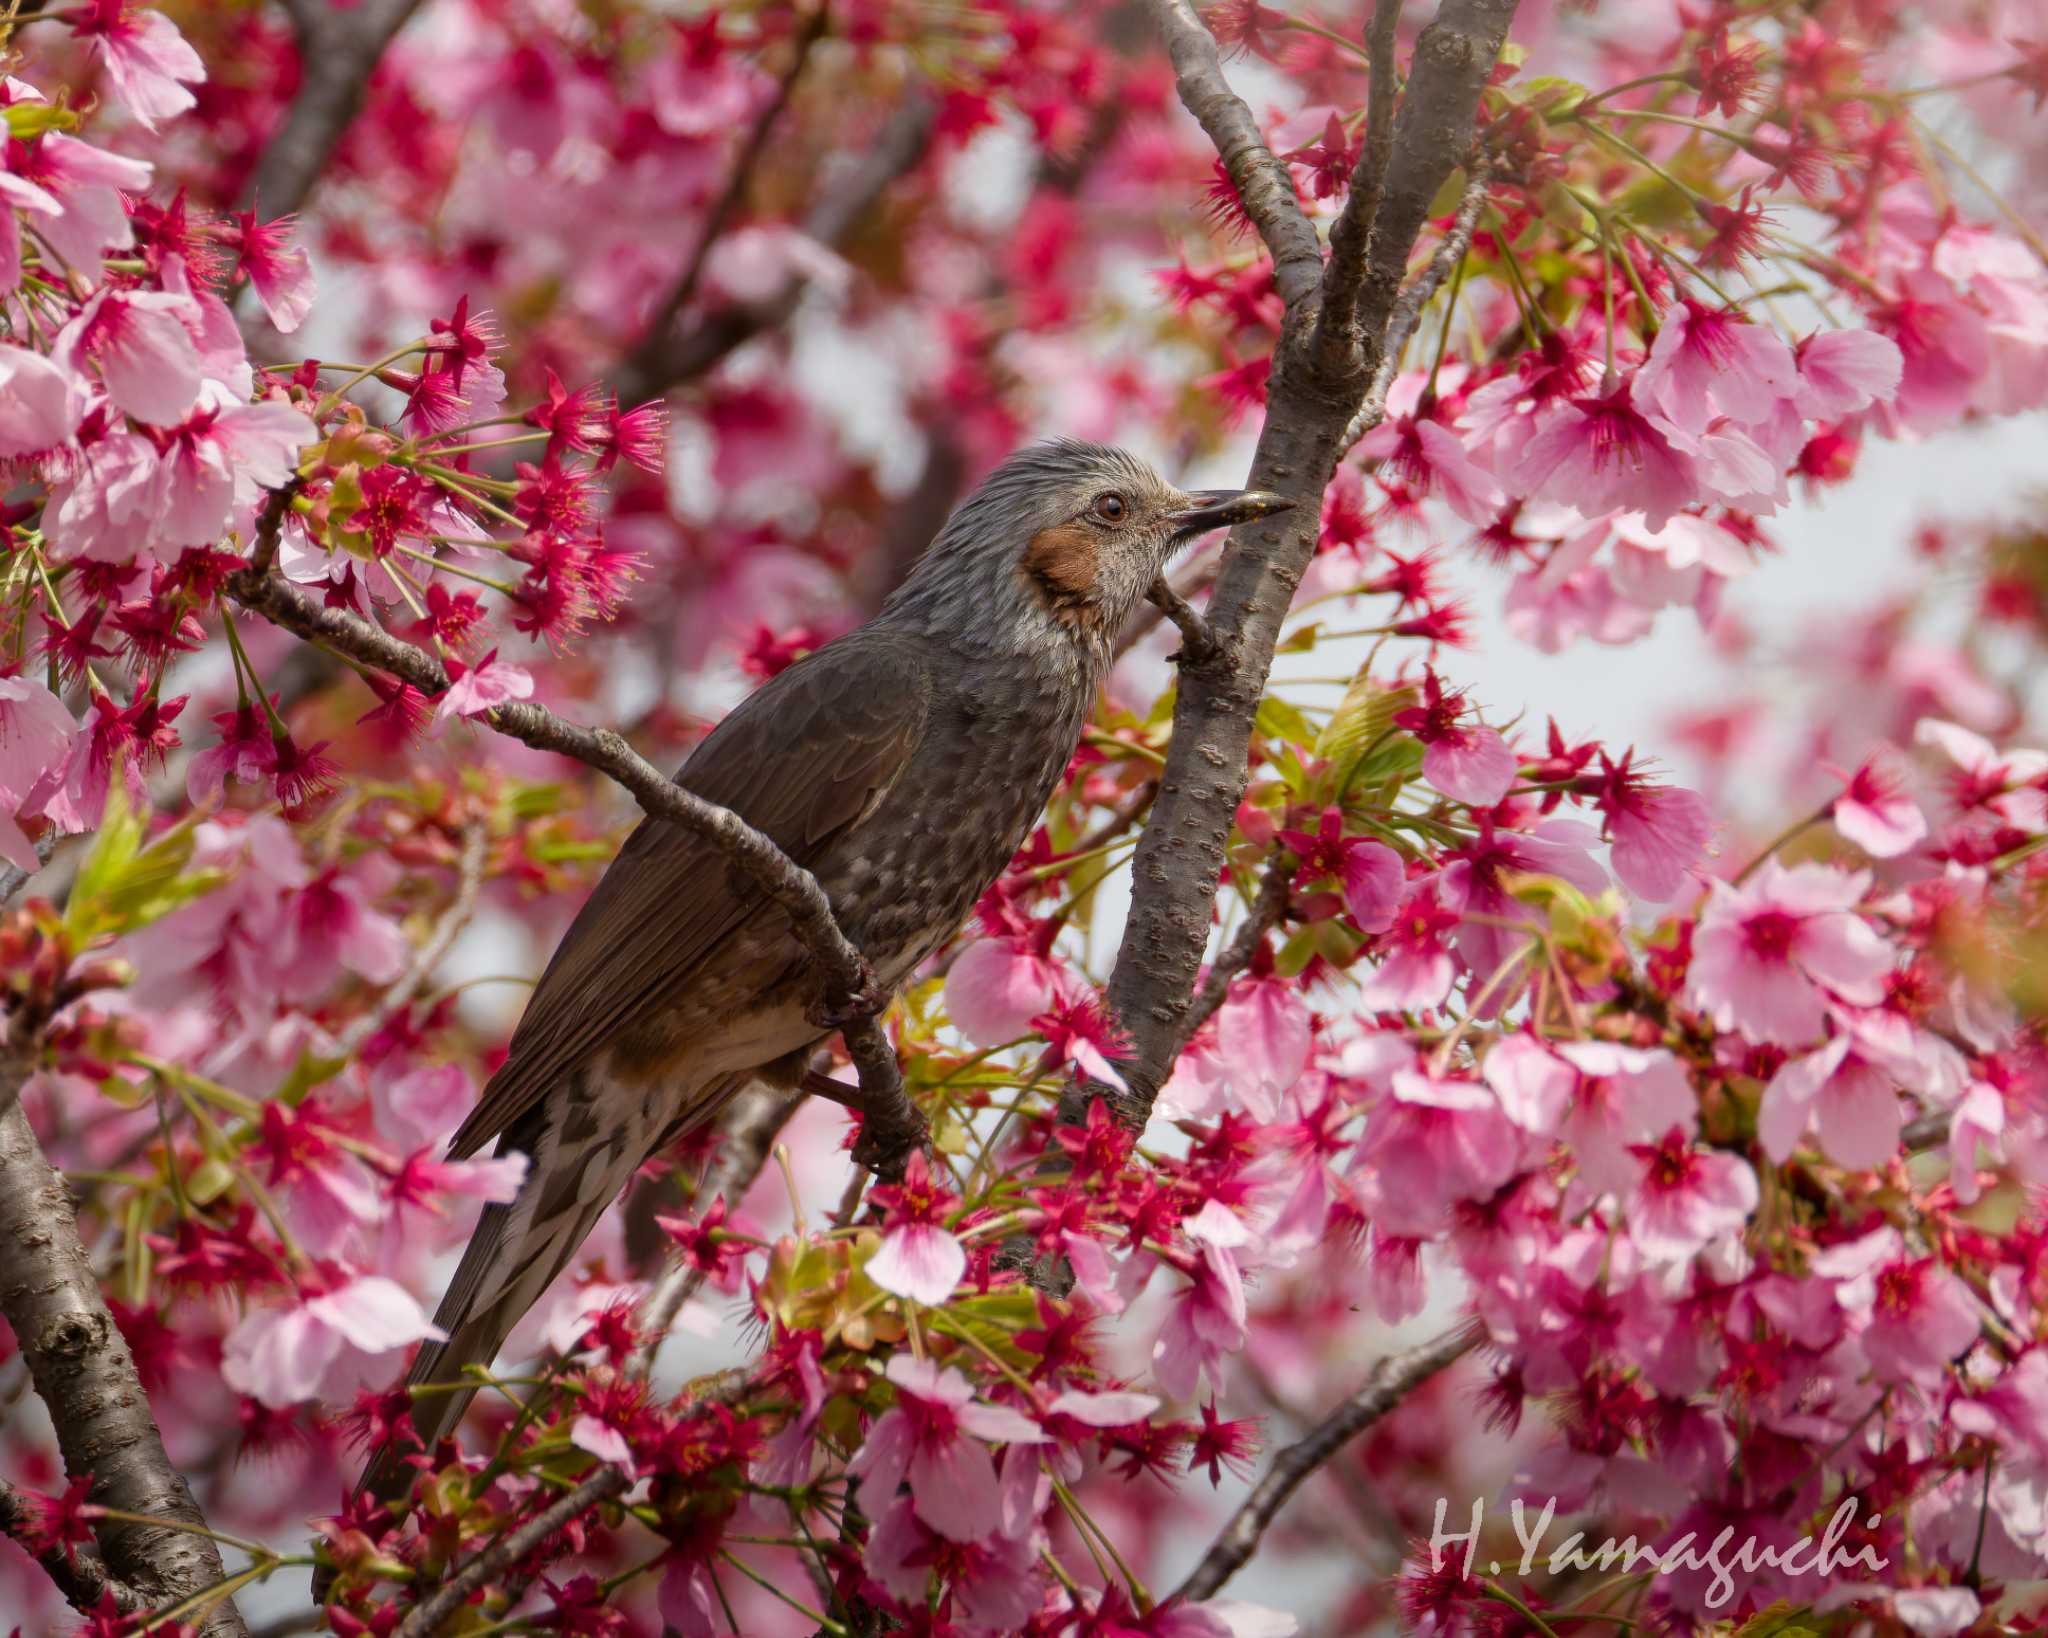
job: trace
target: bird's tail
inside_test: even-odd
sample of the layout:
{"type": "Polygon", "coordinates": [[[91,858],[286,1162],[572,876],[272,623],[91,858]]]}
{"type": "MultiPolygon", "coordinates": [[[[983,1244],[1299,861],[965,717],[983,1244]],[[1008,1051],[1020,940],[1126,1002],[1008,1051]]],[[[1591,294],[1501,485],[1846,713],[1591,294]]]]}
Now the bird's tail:
{"type": "MultiPolygon", "coordinates": [[[[486,1207],[434,1318],[445,1340],[422,1345],[407,1377],[413,1423],[422,1447],[430,1453],[456,1427],[478,1388],[467,1368],[490,1365],[514,1327],[571,1261],[600,1218],[644,1160],[654,1134],[652,1111],[608,1096],[598,1078],[579,1072],[553,1097],[505,1132],[498,1152],[518,1151],[531,1157],[527,1176],[513,1202],[486,1207]]],[[[374,1454],[357,1488],[384,1503],[405,1495],[415,1470],[403,1449],[388,1444],[374,1454]]]]}

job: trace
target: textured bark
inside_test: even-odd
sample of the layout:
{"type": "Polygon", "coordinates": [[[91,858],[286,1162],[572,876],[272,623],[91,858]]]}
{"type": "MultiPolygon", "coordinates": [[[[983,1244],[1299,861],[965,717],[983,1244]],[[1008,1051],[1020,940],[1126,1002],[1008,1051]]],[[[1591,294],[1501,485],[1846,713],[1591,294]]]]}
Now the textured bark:
{"type": "MultiPolygon", "coordinates": [[[[175,1526],[204,1527],[204,1518],[165,1450],[127,1343],[115,1323],[81,1239],[69,1191],[47,1160],[19,1104],[0,1115],[0,1307],[54,1425],[67,1475],[91,1475],[89,1498],[94,1504],[169,1521],[166,1528],[105,1519],[96,1527],[106,1571],[148,1607],[163,1607],[222,1581],[222,1561],[212,1539],[175,1526]]],[[[222,1601],[200,1625],[207,1638],[246,1638],[246,1630],[231,1601],[222,1601]]],[[[13,1089],[29,1067],[15,1057],[0,1062],[0,1080],[13,1089]]]]}
{"type": "Polygon", "coordinates": [[[1297,501],[1294,511],[1238,528],[1229,539],[1206,614],[1217,648],[1207,662],[1183,664],[1168,759],[1151,817],[1133,862],[1133,903],[1109,991],[1110,1007],[1133,1043],[1123,1089],[1076,1084],[1062,1100],[1061,1119],[1078,1123],[1095,1096],[1107,1097],[1125,1123],[1141,1128],[1190,1028],[1191,1005],[1235,809],[1245,786],[1253,719],[1266,684],[1279,631],[1317,541],[1322,497],[1362,407],[1405,337],[1395,329],[1403,275],[1434,196],[1471,148],[1478,96],[1506,38],[1516,0],[1447,0],[1418,41],[1408,87],[1393,121],[1392,149],[1374,213],[1356,305],[1359,345],[1333,362],[1316,344],[1323,265],[1315,230],[1300,213],[1288,176],[1263,145],[1252,113],[1224,82],[1213,39],[1185,0],[1152,0],[1153,15],[1172,58],[1181,99],[1215,143],[1268,249],[1287,310],[1269,374],[1266,416],[1247,482],[1297,501]]]}
{"type": "Polygon", "coordinates": [[[269,217],[284,215],[300,210],[326,167],[342,134],[361,109],[367,84],[388,44],[418,8],[421,0],[363,0],[355,6],[333,5],[327,0],[292,0],[286,8],[294,23],[303,78],[281,127],[268,143],[253,180],[251,197],[269,217]]]}

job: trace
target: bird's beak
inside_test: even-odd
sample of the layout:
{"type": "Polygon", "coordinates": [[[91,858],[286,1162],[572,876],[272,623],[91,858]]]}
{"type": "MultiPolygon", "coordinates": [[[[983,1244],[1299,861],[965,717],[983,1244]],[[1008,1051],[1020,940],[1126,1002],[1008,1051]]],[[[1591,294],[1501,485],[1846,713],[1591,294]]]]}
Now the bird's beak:
{"type": "Polygon", "coordinates": [[[1186,541],[1220,527],[1227,527],[1291,509],[1296,502],[1273,493],[1251,490],[1206,490],[1187,493],[1188,505],[1169,515],[1177,542],[1186,541]]]}

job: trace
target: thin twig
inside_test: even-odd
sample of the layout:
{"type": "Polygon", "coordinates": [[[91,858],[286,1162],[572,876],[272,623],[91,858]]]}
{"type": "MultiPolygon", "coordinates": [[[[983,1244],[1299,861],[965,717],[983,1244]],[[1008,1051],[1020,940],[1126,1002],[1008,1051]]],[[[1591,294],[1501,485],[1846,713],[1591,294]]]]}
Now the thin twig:
{"type": "Polygon", "coordinates": [[[1418,325],[1423,312],[1469,250],[1478,215],[1486,202],[1493,169],[1490,158],[1476,162],[1451,227],[1437,247],[1428,266],[1403,289],[1391,315],[1381,359],[1363,402],[1347,427],[1340,445],[1340,459],[1383,419],[1387,398],[1407,343],[1418,325]]]}
{"type": "Polygon", "coordinates": [[[1191,1036],[1223,1004],[1235,979],[1248,967],[1266,937],[1283,919],[1289,900],[1292,872],[1273,861],[1268,863],[1252,906],[1229,946],[1218,955],[1186,1015],[1186,1035],[1191,1036]]]}
{"type": "Polygon", "coordinates": [[[735,155],[727,183],[704,220],[688,264],[647,325],[645,346],[665,348],[671,328],[696,294],[712,251],[739,210],[767,147],[768,137],[788,105],[814,45],[826,31],[829,7],[821,3],[808,15],[796,33],[793,57],[779,78],[774,92],[759,111],[735,155]]]}
{"type": "Polygon", "coordinates": [[[1288,168],[1271,153],[1252,110],[1230,88],[1223,73],[1215,39],[1188,0],[1149,0],[1148,8],[1172,62],[1181,101],[1210,138],[1248,216],[1274,260],[1275,288],[1289,310],[1313,296],[1320,283],[1323,262],[1318,234],[1302,212],[1288,168]]]}
{"type": "Polygon", "coordinates": [[[93,1610],[110,1593],[117,1608],[128,1614],[145,1606],[134,1590],[111,1577],[99,1556],[90,1550],[60,1546],[43,1549],[30,1547],[26,1534],[32,1528],[35,1506],[22,1492],[0,1480],[0,1534],[12,1538],[41,1565],[55,1587],[71,1607],[82,1612],[93,1610]]]}
{"type": "Polygon", "coordinates": [[[336,1057],[352,1060],[365,1042],[405,1009],[446,954],[474,912],[481,885],[487,851],[488,827],[481,818],[466,824],[461,835],[457,866],[457,893],[425,942],[419,946],[407,970],[383,995],[372,1010],[351,1024],[340,1036],[333,1051],[336,1057]]]}
{"type": "Polygon", "coordinates": [[[1329,374],[1343,373],[1359,355],[1361,338],[1356,309],[1372,231],[1392,155],[1394,108],[1398,92],[1394,58],[1401,0],[1377,0],[1367,32],[1369,75],[1367,133],[1349,183],[1345,202],[1329,233],[1330,255],[1323,274],[1321,310],[1312,344],[1329,374]]]}
{"type": "MultiPolygon", "coordinates": [[[[653,398],[710,370],[743,343],[783,322],[795,309],[810,281],[804,274],[792,272],[778,289],[758,300],[717,308],[678,334],[667,325],[650,325],[635,348],[612,373],[614,388],[622,403],[653,398]]],[[[898,110],[847,183],[822,194],[801,225],[806,236],[829,248],[837,248],[869,213],[894,181],[914,169],[925,154],[936,112],[931,101],[914,95],[898,110]]]]}
{"type": "Polygon", "coordinates": [[[1477,1346],[1483,1337],[1476,1321],[1407,1352],[1386,1357],[1374,1366],[1365,1383],[1298,1442],[1281,1451],[1263,1477],[1172,1597],[1193,1602],[1214,1597],[1255,1552],[1264,1533],[1299,1487],[1349,1442],[1399,1406],[1409,1394],[1477,1346]]]}

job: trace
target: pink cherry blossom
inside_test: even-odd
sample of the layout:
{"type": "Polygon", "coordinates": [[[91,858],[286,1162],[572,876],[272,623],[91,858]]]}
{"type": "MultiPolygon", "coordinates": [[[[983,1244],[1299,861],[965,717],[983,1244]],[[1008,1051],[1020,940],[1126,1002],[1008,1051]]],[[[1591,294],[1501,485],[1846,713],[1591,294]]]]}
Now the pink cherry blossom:
{"type": "Polygon", "coordinates": [[[1459,914],[1441,903],[1436,883],[1427,881],[1413,890],[1401,905],[1379,947],[1379,964],[1359,995],[1362,1008],[1406,1010],[1441,1006],[1455,980],[1456,964],[1445,937],[1459,926],[1459,914]]]}
{"type": "Polygon", "coordinates": [[[1675,1127],[1657,1143],[1637,1146],[1632,1150],[1641,1167],[1639,1180],[1627,1199],[1623,1222],[1632,1241],[1651,1263],[1668,1263],[1697,1255],[1715,1241],[1739,1234],[1760,1199],[1756,1176],[1748,1164],[1738,1156],[1694,1147],[1683,1131],[1675,1127]]]}
{"type": "Polygon", "coordinates": [[[498,659],[495,648],[472,667],[453,657],[445,663],[452,683],[438,699],[435,713],[437,720],[482,715],[506,701],[526,699],[534,692],[533,676],[522,667],[498,659]]]}
{"type": "Polygon", "coordinates": [[[1815,1052],[1787,1061],[1769,1081],[1758,1114],[1758,1137],[1771,1160],[1783,1164],[1811,1124],[1816,1126],[1822,1151],[1836,1164],[1854,1169],[1878,1168],[1896,1152],[1903,1118],[1897,1093],[1885,1069],[1856,1052],[1854,1038],[1845,1030],[1815,1052]]]}
{"type": "Polygon", "coordinates": [[[1920,808],[1904,791],[1902,775],[1886,761],[1874,757],[1857,767],[1830,811],[1837,832],[1875,858],[1895,858],[1910,851],[1927,836],[1928,824],[1920,808]]]}
{"type": "Polygon", "coordinates": [[[907,1478],[916,1517],[948,1542],[981,1542],[995,1534],[1001,1521],[996,1472],[984,1441],[1034,1443],[1045,1437],[1036,1424],[1016,1411],[977,1402],[972,1384],[958,1370],[900,1353],[891,1358],[884,1374],[896,1390],[896,1405],[876,1420],[848,1469],[876,1497],[891,1497],[907,1478]]]}
{"type": "Polygon", "coordinates": [[[1617,763],[1602,753],[1602,773],[1596,798],[1606,819],[1614,873],[1631,892],[1651,902],[1664,902],[1678,896],[1689,874],[1700,867],[1714,826],[1706,802],[1697,792],[1678,787],[1652,785],[1644,774],[1631,768],[1633,753],[1625,753],[1617,763]]]}
{"type": "Polygon", "coordinates": [[[1800,379],[1798,402],[1803,413],[1819,421],[1833,421],[1877,403],[1888,402],[1898,388],[1902,369],[1900,349],[1890,338],[1869,329],[1820,330],[1801,341],[1794,352],[1800,379]]]}
{"type": "Polygon", "coordinates": [[[1513,783],[1517,764],[1513,753],[1495,730],[1461,720],[1464,712],[1463,694],[1445,691],[1433,669],[1424,673],[1422,704],[1394,713],[1394,725],[1411,731],[1424,746],[1423,773],[1433,786],[1454,799],[1485,808],[1499,802],[1513,783]]]}
{"type": "Polygon", "coordinates": [[[1666,417],[1674,425],[1696,432],[1704,430],[1718,413],[1745,427],[1768,420],[1778,402],[1793,395],[1800,383],[1791,350],[1767,325],[1751,322],[1745,315],[1686,298],[1660,315],[1660,327],[1646,359],[1634,379],[1632,390],[1636,404],[1666,417]]]}
{"type": "Polygon", "coordinates": [[[982,1049],[999,1046],[1031,1034],[1033,1018],[1050,1010],[1059,995],[1059,970],[1051,958],[1026,938],[989,938],[972,942],[955,957],[948,969],[944,993],[948,1017],[973,1045],[982,1049]]]}
{"type": "Polygon", "coordinates": [[[911,1606],[922,1602],[932,1567],[944,1558],[958,1631],[989,1637],[1021,1631],[1042,1604],[1037,1557],[1030,1539],[991,1532],[962,1540],[937,1529],[913,1496],[893,1500],[875,1523],[864,1560],[870,1573],[893,1595],[911,1606]]]}
{"type": "Polygon", "coordinates": [[[272,324],[281,334],[295,331],[310,312],[315,296],[315,286],[307,251],[293,242],[297,219],[291,215],[260,224],[253,209],[238,214],[240,264],[272,324]]]}
{"type": "Polygon", "coordinates": [[[16,346],[0,345],[0,459],[32,459],[55,454],[73,437],[86,411],[87,384],[62,362],[16,346]]]}
{"type": "Polygon", "coordinates": [[[966,1267],[966,1254],[959,1240],[942,1226],[941,1219],[957,1200],[937,1183],[923,1154],[911,1155],[902,1184],[874,1190],[871,1196],[888,1209],[882,1244],[866,1266],[868,1278],[885,1291],[928,1304],[941,1304],[953,1291],[966,1267]]]}
{"type": "Polygon", "coordinates": [[[1697,1128],[1696,1100],[1680,1063],[1669,1051],[1598,1041],[1567,1041],[1548,1046],[1522,1033],[1506,1037],[1486,1056],[1484,1074],[1511,1120],[1534,1134],[1560,1139],[1573,1159],[1579,1180],[1595,1194],[1624,1193],[1638,1181],[1641,1169],[1632,1152],[1675,1129],[1689,1138],[1697,1128]]]}
{"type": "Polygon", "coordinates": [[[1346,835],[1343,811],[1333,805],[1324,810],[1314,834],[1296,830],[1281,830],[1277,839],[1300,860],[1296,879],[1313,880],[1327,877],[1337,880],[1348,908],[1362,930],[1375,933],[1389,927],[1406,875],[1400,856],[1383,843],[1361,835],[1346,835]]]}
{"type": "Polygon", "coordinates": [[[181,315],[191,303],[169,293],[144,290],[103,290],[92,298],[60,336],[60,345],[75,347],[80,356],[94,363],[115,407],[139,420],[162,426],[179,422],[198,400],[203,379],[199,356],[181,315]]]}
{"type": "Polygon", "coordinates": [[[1957,805],[1966,812],[1979,808],[2032,834],[2048,833],[2048,794],[2040,785],[2048,771],[2048,753],[2029,749],[1999,751],[1982,736],[1957,724],[1930,717],[1916,724],[1914,741],[1940,750],[1958,770],[1952,790],[1957,805]]]}
{"type": "Polygon", "coordinates": [[[1968,1348],[1978,1335],[1980,1319],[1961,1280],[1928,1258],[1909,1255],[1896,1229],[1883,1225],[1858,1239],[1814,1254],[1808,1261],[1813,1274],[1840,1281],[1836,1299],[1860,1324],[1859,1344],[1879,1380],[1927,1384],[1937,1381],[1948,1362],[1968,1348]]]}
{"type": "Polygon", "coordinates": [[[1269,1123],[1280,1117],[1281,1099],[1307,1067],[1311,1045],[1309,1013],[1294,988],[1278,981],[1254,981],[1237,985],[1217,1014],[1218,1065],[1224,1080],[1242,1106],[1258,1121],[1269,1123]]]}
{"type": "Polygon", "coordinates": [[[1247,1304],[1239,1253],[1253,1243],[1251,1231],[1219,1202],[1211,1200],[1182,1228],[1186,1238],[1197,1248],[1190,1271],[1192,1281],[1181,1289],[1150,1350],[1154,1377],[1169,1396],[1179,1399],[1191,1398],[1203,1376],[1216,1383],[1223,1358],[1243,1347],[1246,1336],[1247,1304]]]}
{"type": "Polygon", "coordinates": [[[120,98],[141,125],[150,129],[194,106],[196,98],[185,86],[205,82],[206,72],[202,60],[165,14],[131,5],[131,0],[90,0],[80,12],[67,19],[70,28],[92,41],[120,98]]]}
{"type": "Polygon", "coordinates": [[[379,1275],[358,1275],[323,1293],[286,1307],[270,1306],[253,1309],[227,1334],[220,1373],[230,1387],[271,1407],[284,1408],[308,1399],[346,1392],[356,1384],[388,1373],[397,1363],[388,1356],[414,1342],[439,1339],[444,1335],[429,1322],[416,1300],[398,1283],[379,1275]]]}
{"type": "Polygon", "coordinates": [[[1373,1111],[1355,1159],[1376,1201],[1374,1227],[1395,1235],[1432,1236],[1443,1229],[1448,1211],[1458,1202],[1488,1196],[1511,1176],[1521,1150],[1517,1132],[1492,1089],[1476,1082],[1437,1078],[1412,1068],[1394,1073],[1389,1094],[1373,1111]]]}
{"type": "Polygon", "coordinates": [[[1722,1028],[1738,1031],[1749,1039],[1797,1046],[1812,1041],[1820,1032],[1827,994],[1865,1006],[1879,1001],[1892,959],[1886,946],[1855,911],[1869,887],[1869,877],[1811,864],[1787,867],[1766,860],[1748,887],[1734,888],[1717,882],[1695,933],[1689,984],[1690,998],[1722,1028]]]}
{"type": "Polygon", "coordinates": [[[45,773],[62,760],[78,729],[73,717],[48,687],[30,677],[0,677],[0,855],[14,866],[32,873],[41,867],[35,851],[15,821],[14,814],[45,773]]]}
{"type": "Polygon", "coordinates": [[[215,544],[225,532],[234,506],[251,504],[262,490],[282,485],[289,477],[300,450],[318,436],[311,419],[285,402],[272,400],[246,405],[229,403],[217,387],[207,388],[199,408],[177,427],[157,469],[162,510],[154,534],[164,546],[198,546],[215,544]]]}
{"type": "Polygon", "coordinates": [[[1568,503],[1589,517],[1610,510],[1640,511],[1653,531],[1698,498],[1702,482],[1698,439],[1661,415],[1639,407],[1624,381],[1599,394],[1556,403],[1523,448],[1507,482],[1514,492],[1568,503]]]}

